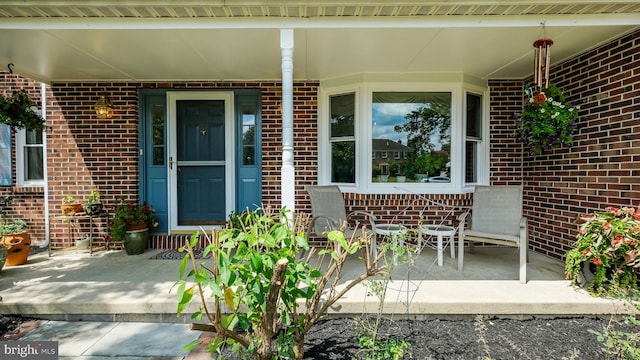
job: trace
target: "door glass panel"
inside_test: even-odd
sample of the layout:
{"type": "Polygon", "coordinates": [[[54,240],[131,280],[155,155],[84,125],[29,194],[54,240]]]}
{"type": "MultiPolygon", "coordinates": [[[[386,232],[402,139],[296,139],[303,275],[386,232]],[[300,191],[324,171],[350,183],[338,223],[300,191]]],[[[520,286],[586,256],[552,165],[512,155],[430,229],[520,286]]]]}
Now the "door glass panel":
{"type": "Polygon", "coordinates": [[[248,104],[243,106],[242,111],[242,155],[242,165],[255,165],[255,150],[256,138],[255,134],[256,116],[256,112],[255,105],[250,105],[248,104]]]}
{"type": "Polygon", "coordinates": [[[165,106],[157,104],[153,106],[151,110],[152,114],[152,147],[153,155],[152,159],[153,165],[164,165],[165,161],[165,141],[164,137],[165,131],[165,106]]]}

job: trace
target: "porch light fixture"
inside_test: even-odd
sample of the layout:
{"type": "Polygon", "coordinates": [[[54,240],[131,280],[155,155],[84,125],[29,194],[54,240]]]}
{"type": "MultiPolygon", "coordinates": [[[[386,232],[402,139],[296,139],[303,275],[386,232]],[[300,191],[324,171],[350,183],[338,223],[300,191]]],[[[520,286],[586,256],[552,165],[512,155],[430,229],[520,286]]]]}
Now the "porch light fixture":
{"type": "Polygon", "coordinates": [[[545,26],[544,21],[542,24],[542,37],[533,43],[534,49],[534,83],[539,87],[547,88],[549,85],[550,53],[550,48],[554,43],[552,39],[546,37],[545,26]]]}
{"type": "Polygon", "coordinates": [[[94,105],[94,109],[98,118],[101,119],[111,118],[113,114],[113,104],[111,100],[106,93],[102,93],[99,98],[94,105]]]}

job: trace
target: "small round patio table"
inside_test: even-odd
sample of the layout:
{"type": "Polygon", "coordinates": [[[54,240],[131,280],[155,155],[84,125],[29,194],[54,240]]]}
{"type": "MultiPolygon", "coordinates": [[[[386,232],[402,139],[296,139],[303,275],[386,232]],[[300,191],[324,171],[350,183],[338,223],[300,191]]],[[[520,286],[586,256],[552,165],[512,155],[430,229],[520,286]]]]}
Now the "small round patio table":
{"type": "MultiPolygon", "coordinates": [[[[400,246],[404,246],[404,234],[406,234],[407,229],[403,225],[395,224],[376,224],[375,229],[375,234],[388,237],[392,241],[396,242],[396,245],[400,246]]],[[[371,247],[372,257],[374,260],[377,256],[376,240],[374,236],[371,247]]],[[[394,256],[394,264],[397,264],[397,253],[394,256]]]]}
{"type": "Polygon", "coordinates": [[[449,241],[451,258],[455,258],[455,246],[454,244],[455,228],[450,226],[433,224],[433,225],[419,225],[418,244],[418,249],[421,250],[422,244],[423,234],[429,235],[437,237],[437,252],[438,266],[443,266],[443,237],[448,235],[449,241]]]}

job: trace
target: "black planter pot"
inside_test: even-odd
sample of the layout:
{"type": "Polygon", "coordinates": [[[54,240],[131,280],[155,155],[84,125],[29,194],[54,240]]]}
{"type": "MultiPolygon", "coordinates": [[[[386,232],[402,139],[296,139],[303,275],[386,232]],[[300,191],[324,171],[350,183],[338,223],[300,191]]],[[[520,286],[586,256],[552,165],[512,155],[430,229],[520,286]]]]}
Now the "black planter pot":
{"type": "Polygon", "coordinates": [[[125,250],[128,255],[133,255],[142,254],[146,250],[148,242],[149,234],[148,228],[146,228],[141,230],[127,231],[123,239],[123,243],[125,250]]]}
{"type": "Polygon", "coordinates": [[[89,203],[91,204],[86,204],[84,207],[85,212],[87,215],[94,216],[99,215],[102,211],[103,207],[102,203],[89,203]]]}

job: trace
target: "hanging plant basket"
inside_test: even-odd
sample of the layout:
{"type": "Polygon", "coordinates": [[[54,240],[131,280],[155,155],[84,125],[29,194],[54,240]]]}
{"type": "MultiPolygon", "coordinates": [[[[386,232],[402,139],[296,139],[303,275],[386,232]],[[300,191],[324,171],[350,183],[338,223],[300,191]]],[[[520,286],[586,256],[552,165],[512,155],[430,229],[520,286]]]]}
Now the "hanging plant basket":
{"type": "Polygon", "coordinates": [[[5,96],[0,96],[0,122],[8,125],[15,129],[23,129],[41,131],[45,130],[46,126],[44,118],[37,112],[38,106],[29,96],[26,90],[22,90],[20,91],[14,91],[11,95],[5,96]]]}
{"type": "Polygon", "coordinates": [[[527,83],[525,90],[527,98],[523,111],[518,120],[518,132],[526,147],[530,149],[532,154],[538,155],[572,143],[577,126],[576,122],[580,106],[566,102],[562,91],[552,84],[534,93],[527,83]]]}

